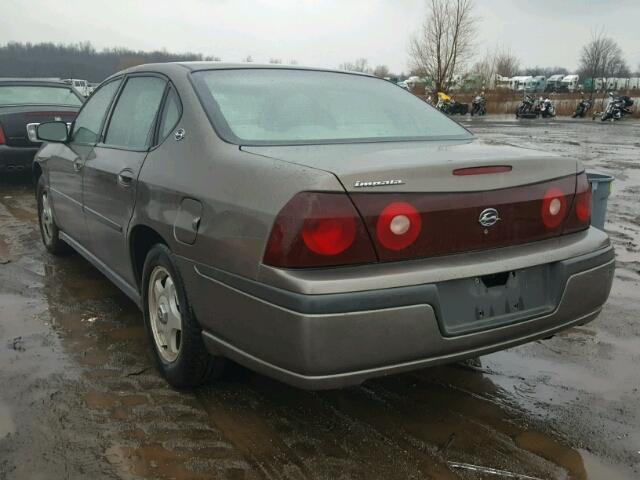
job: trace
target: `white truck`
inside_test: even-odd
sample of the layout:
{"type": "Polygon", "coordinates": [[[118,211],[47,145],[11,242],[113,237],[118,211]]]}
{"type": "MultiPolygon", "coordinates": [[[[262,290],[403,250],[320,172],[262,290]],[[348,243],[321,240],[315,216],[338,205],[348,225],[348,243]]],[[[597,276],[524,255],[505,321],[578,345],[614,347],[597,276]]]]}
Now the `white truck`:
{"type": "Polygon", "coordinates": [[[91,91],[89,82],[87,80],[79,79],[63,79],[64,82],[69,84],[73,86],[79,93],[85,97],[87,97],[90,95],[91,91]]]}

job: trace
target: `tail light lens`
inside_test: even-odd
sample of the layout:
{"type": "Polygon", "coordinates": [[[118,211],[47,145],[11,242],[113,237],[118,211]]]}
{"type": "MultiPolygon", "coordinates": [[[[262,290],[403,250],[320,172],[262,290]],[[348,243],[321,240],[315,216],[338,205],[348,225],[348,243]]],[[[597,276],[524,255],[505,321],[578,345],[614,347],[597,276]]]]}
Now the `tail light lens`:
{"type": "Polygon", "coordinates": [[[2,127],[2,125],[0,125],[0,145],[4,145],[6,142],[6,137],[4,131],[2,127]]]}
{"type": "Polygon", "coordinates": [[[556,187],[551,187],[546,191],[542,202],[541,211],[541,216],[544,226],[549,229],[556,229],[562,224],[566,216],[570,199],[570,197],[567,197],[565,192],[556,187]]]}
{"type": "Polygon", "coordinates": [[[394,202],[385,207],[378,218],[376,229],[378,241],[386,248],[394,251],[401,250],[406,248],[416,241],[422,229],[422,221],[421,216],[417,209],[410,204],[405,202],[394,202]]]}
{"type": "Polygon", "coordinates": [[[577,184],[575,206],[576,216],[580,222],[589,224],[591,219],[592,207],[592,193],[591,188],[586,175],[584,172],[578,177],[577,184]]]}
{"type": "Polygon", "coordinates": [[[268,241],[263,263],[274,266],[289,268],[348,265],[375,262],[377,258],[368,235],[360,217],[348,196],[344,193],[301,192],[289,201],[277,216],[268,241]]]}
{"type": "Polygon", "coordinates": [[[586,173],[583,172],[577,176],[576,185],[576,193],[572,210],[570,213],[564,233],[571,233],[589,228],[591,220],[592,206],[592,191],[586,173]]]}
{"type": "Polygon", "coordinates": [[[339,255],[349,248],[354,242],[356,235],[356,219],[348,217],[341,218],[326,218],[310,219],[305,221],[302,230],[302,237],[305,244],[311,251],[319,255],[330,256],[339,255]]]}

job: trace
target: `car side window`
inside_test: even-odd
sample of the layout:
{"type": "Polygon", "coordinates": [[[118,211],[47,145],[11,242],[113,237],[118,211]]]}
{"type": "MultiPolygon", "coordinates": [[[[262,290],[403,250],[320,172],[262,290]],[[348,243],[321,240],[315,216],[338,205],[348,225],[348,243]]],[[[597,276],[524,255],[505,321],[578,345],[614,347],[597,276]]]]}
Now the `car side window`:
{"type": "Polygon", "coordinates": [[[103,86],[95,92],[91,99],[89,99],[79,113],[74,123],[72,138],[72,143],[83,144],[95,144],[99,139],[103,122],[113,99],[121,83],[121,79],[117,79],[103,86]]]}
{"type": "Polygon", "coordinates": [[[158,77],[148,76],[150,77],[132,77],[128,79],[114,109],[105,138],[105,144],[133,149],[141,149],[147,147],[152,139],[154,123],[160,106],[166,85],[166,81],[158,77]]]}
{"type": "Polygon", "coordinates": [[[167,96],[161,118],[158,133],[158,143],[161,143],[171,132],[176,126],[182,114],[182,104],[174,88],[171,88],[167,96]]]}

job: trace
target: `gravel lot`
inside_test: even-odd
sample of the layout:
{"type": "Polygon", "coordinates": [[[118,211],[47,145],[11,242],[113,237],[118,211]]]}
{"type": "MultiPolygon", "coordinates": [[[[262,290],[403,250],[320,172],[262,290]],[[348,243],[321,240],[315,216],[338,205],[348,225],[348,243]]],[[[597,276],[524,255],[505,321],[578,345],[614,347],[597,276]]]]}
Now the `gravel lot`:
{"type": "Polygon", "coordinates": [[[598,320],[548,340],[485,356],[476,361],[430,369],[369,382],[357,388],[317,393],[296,390],[236,366],[224,380],[188,394],[171,390],[153,369],[139,311],[123,294],[77,254],[59,260],[46,254],[40,242],[33,193],[27,180],[11,179],[0,185],[0,479],[116,478],[205,479],[477,479],[484,478],[559,479],[630,479],[640,477],[640,265],[640,124],[636,118],[617,123],[560,120],[514,121],[510,116],[463,120],[482,142],[496,142],[565,153],[583,158],[589,168],[615,175],[616,181],[610,202],[607,228],[616,247],[618,267],[611,297],[598,320]],[[487,468],[513,473],[488,474],[487,468]]]}

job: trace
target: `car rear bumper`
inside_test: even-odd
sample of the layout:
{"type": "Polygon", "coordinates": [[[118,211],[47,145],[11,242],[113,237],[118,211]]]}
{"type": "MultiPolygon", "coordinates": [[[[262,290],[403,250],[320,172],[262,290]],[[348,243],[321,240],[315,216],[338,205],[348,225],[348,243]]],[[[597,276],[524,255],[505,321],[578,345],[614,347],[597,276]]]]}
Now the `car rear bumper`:
{"type": "Polygon", "coordinates": [[[35,155],[38,151],[40,147],[16,147],[4,145],[0,145],[0,173],[9,173],[31,171],[32,166],[35,155]]]}
{"type": "MultiPolygon", "coordinates": [[[[610,245],[590,253],[554,262],[552,271],[555,278],[549,279],[559,291],[553,308],[528,317],[504,322],[481,330],[460,334],[447,332],[442,322],[444,282],[343,293],[316,295],[302,294],[271,287],[264,289],[257,283],[211,268],[181,260],[188,291],[196,314],[204,327],[203,340],[212,354],[222,355],[260,372],[301,388],[316,389],[337,388],[360,383],[369,378],[455,361],[488,353],[549,336],[570,326],[589,322],[597,316],[609,295],[614,273],[614,252],[610,245]]],[[[460,302],[467,301],[466,292],[460,291],[460,302]]]]}

